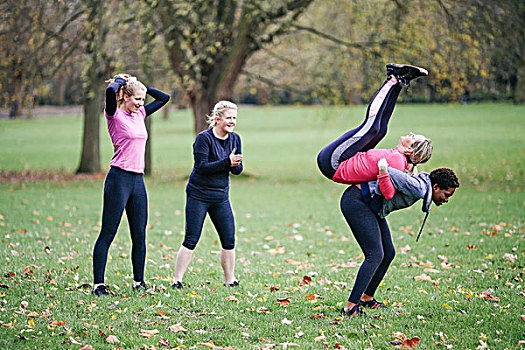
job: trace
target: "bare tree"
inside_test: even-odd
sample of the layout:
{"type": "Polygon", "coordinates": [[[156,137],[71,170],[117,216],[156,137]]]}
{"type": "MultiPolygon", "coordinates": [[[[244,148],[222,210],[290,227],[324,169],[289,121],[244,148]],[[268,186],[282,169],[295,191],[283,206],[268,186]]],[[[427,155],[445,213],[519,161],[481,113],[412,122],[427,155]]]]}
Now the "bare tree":
{"type": "Polygon", "coordinates": [[[160,19],[160,31],[164,36],[172,68],[178,76],[191,104],[195,119],[195,132],[198,133],[206,128],[205,117],[217,100],[231,99],[234,86],[249,57],[279,36],[287,32],[313,0],[196,0],[192,1],[164,0],[157,1],[145,0],[149,9],[160,19]]]}

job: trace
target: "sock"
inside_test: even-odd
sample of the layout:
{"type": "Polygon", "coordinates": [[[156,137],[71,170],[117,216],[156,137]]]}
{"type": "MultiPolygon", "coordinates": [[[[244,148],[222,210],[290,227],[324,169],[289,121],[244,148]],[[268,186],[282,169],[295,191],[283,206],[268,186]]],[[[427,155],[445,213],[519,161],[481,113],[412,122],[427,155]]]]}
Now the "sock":
{"type": "Polygon", "coordinates": [[[133,288],[136,288],[138,286],[143,282],[141,280],[140,282],[134,281],[133,284],[133,288]]]}

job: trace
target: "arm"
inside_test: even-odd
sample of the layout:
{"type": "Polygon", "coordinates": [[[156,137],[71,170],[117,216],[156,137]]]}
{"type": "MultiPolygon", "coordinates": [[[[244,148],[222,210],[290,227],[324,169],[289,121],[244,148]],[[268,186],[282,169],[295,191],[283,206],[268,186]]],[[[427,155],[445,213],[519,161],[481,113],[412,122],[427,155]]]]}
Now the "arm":
{"type": "Polygon", "coordinates": [[[146,117],[154,113],[168,102],[170,98],[170,96],[159,90],[149,87],[147,87],[147,94],[153,97],[156,100],[149,103],[145,106],[146,116],[146,117]]]}
{"type": "Polygon", "coordinates": [[[396,191],[422,199],[424,198],[426,193],[428,189],[428,185],[424,175],[425,173],[421,173],[415,176],[413,175],[409,175],[403,172],[393,168],[389,167],[388,170],[389,176],[390,174],[391,181],[396,189],[396,191]]]}
{"type": "Polygon", "coordinates": [[[194,167],[197,174],[204,175],[208,175],[225,172],[229,171],[231,163],[229,156],[221,160],[210,162],[209,159],[209,155],[210,141],[206,139],[206,137],[201,134],[199,134],[194,144],[194,167]]]}
{"type": "MultiPolygon", "coordinates": [[[[230,172],[235,175],[240,175],[243,170],[242,157],[241,159],[241,163],[237,165],[234,166],[230,166],[230,172]]],[[[239,136],[237,136],[235,147],[235,154],[243,156],[242,155],[241,140],[239,136]]]]}
{"type": "Polygon", "coordinates": [[[388,164],[385,158],[381,158],[378,162],[378,166],[379,172],[378,177],[380,190],[383,195],[387,200],[391,199],[394,195],[396,191],[388,173],[388,164]]]}
{"type": "Polygon", "coordinates": [[[105,110],[108,117],[112,117],[115,113],[117,108],[117,95],[118,91],[122,86],[126,84],[126,80],[118,76],[113,83],[109,84],[106,90],[106,101],[105,110]]]}

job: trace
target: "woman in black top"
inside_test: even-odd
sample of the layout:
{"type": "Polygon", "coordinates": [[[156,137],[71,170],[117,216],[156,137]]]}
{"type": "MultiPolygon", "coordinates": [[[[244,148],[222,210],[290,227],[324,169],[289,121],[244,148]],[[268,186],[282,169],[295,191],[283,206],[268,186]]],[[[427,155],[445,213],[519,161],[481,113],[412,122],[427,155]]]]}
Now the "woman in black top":
{"type": "Polygon", "coordinates": [[[241,140],[238,134],[233,132],[236,125],[237,111],[237,106],[229,101],[218,101],[208,119],[211,128],[200,133],[193,144],[194,166],[186,190],[187,196],[185,238],[177,255],[175,269],[175,283],[171,286],[178,289],[183,287],[182,278],[192,258],[194,250],[199,240],[206,215],[208,213],[219,235],[221,243],[221,264],[223,269],[226,287],[239,285],[234,275],[235,259],[235,229],[233,213],[229,201],[229,174],[239,175],[243,171],[242,159],[241,140]]]}

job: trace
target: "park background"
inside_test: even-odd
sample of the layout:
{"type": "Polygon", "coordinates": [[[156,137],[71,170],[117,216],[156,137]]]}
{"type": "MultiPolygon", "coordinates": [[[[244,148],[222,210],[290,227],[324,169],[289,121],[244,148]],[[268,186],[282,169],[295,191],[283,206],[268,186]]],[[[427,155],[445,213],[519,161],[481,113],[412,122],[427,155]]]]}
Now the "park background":
{"type": "Polygon", "coordinates": [[[302,1],[120,1],[2,2],[0,91],[3,108],[0,120],[0,226],[2,237],[0,300],[1,348],[238,348],[362,348],[389,349],[398,347],[470,349],[523,348],[525,318],[523,277],[524,271],[524,126],[523,3],[511,1],[302,1]],[[433,138],[435,154],[420,170],[446,166],[457,172],[461,185],[449,204],[432,211],[420,243],[414,241],[423,216],[418,205],[388,216],[398,254],[377,296],[392,307],[386,311],[371,311],[372,319],[340,319],[338,311],[346,299],[363,257],[339,211],[338,201],[345,187],[324,179],[316,169],[315,156],[324,145],[363,120],[367,102],[384,79],[387,62],[413,63],[429,68],[430,78],[416,80],[409,91],[402,93],[386,138],[378,147],[395,147],[399,136],[413,130],[433,138]],[[99,231],[104,177],[113,151],[102,114],[105,79],[124,71],[172,95],[170,104],[149,119],[150,139],[146,182],[149,198],[148,256],[146,275],[154,289],[142,296],[131,293],[130,240],[125,216],[111,250],[106,279],[115,296],[104,299],[91,297],[91,250],[99,231]],[[180,292],[169,289],[175,256],[184,232],[184,187],[192,166],[191,145],[214,101],[225,97],[240,104],[237,130],[243,138],[245,174],[232,178],[231,199],[236,214],[239,290],[222,288],[216,232],[208,222],[187,277],[188,288],[180,292]]]}

